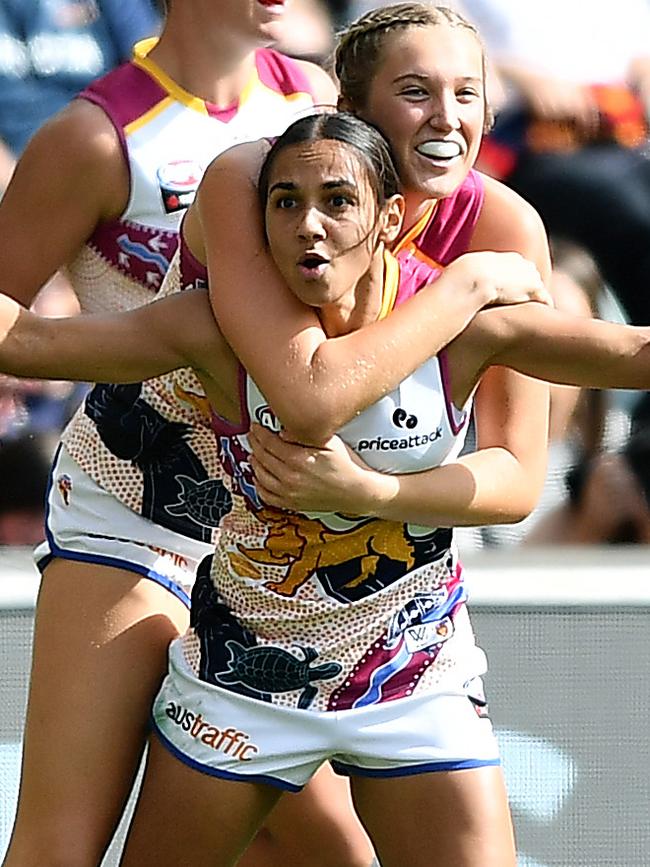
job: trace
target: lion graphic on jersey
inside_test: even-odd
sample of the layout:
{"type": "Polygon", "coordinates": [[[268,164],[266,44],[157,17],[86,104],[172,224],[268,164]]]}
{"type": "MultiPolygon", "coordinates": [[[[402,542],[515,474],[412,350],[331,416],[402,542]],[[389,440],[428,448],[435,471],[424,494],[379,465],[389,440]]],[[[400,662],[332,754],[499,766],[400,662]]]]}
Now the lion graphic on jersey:
{"type": "Polygon", "coordinates": [[[358,573],[345,584],[349,587],[354,587],[372,577],[381,555],[403,564],[405,571],[413,567],[415,561],[413,544],[405,537],[403,525],[371,518],[353,529],[338,533],[328,529],[321,522],[278,511],[265,509],[258,515],[270,528],[263,548],[250,548],[240,544],[237,547],[240,553],[253,562],[271,566],[289,566],[288,571],[282,581],[268,581],[265,587],[283,596],[293,596],[312,574],[322,568],[339,566],[355,560],[359,560],[358,573]]]}

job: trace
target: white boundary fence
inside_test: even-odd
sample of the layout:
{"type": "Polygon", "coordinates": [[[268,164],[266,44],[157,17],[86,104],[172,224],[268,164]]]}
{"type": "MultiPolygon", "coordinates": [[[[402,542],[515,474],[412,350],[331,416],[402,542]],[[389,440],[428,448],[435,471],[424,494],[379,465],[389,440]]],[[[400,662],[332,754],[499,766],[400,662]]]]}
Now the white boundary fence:
{"type": "MultiPolygon", "coordinates": [[[[480,552],[464,558],[470,590],[472,617],[479,641],[488,653],[491,668],[486,682],[492,718],[498,731],[516,827],[521,867],[648,867],[650,859],[650,547],[625,549],[548,549],[480,552]]],[[[22,720],[26,696],[33,611],[38,582],[28,551],[0,551],[0,857],[6,845],[15,803],[22,720]]],[[[105,867],[116,863],[114,854],[108,854],[105,867]]]]}

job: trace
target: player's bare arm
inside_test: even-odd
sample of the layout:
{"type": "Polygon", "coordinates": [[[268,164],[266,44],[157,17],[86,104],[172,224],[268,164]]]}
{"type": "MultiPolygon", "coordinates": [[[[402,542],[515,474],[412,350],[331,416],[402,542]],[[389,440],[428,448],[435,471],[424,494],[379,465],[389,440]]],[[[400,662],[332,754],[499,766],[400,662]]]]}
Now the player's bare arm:
{"type": "Polygon", "coordinates": [[[435,282],[383,320],[351,334],[327,341],[315,314],[296,300],[285,286],[267,251],[259,205],[256,183],[261,146],[241,146],[216,159],[207,171],[197,202],[200,231],[188,215],[186,237],[194,253],[208,263],[212,304],[218,322],[228,342],[269,400],[281,422],[303,442],[322,442],[364,407],[376,401],[457,335],[484,304],[542,296],[543,286],[534,268],[525,276],[513,258],[511,275],[486,261],[461,257],[435,282]]]}
{"type": "Polygon", "coordinates": [[[190,290],[123,313],[60,318],[41,317],[28,311],[8,296],[0,296],[0,370],[18,376],[108,382],[137,382],[181,367],[192,366],[205,378],[234,392],[236,370],[231,351],[215,325],[206,291],[190,290]]]}
{"type": "Polygon", "coordinates": [[[101,109],[83,100],[76,100],[41,128],[30,142],[17,167],[0,205],[0,270],[4,290],[27,306],[41,287],[56,271],[71,261],[99,222],[120,215],[126,206],[129,190],[128,175],[118,137],[111,123],[101,109]]]}

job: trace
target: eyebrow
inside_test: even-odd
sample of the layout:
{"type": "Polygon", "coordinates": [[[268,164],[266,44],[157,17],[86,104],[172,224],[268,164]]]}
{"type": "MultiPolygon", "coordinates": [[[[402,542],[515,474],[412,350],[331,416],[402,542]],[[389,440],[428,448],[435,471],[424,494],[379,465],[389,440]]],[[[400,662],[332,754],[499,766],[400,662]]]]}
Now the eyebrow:
{"type": "MultiPolygon", "coordinates": [[[[394,79],[392,83],[399,83],[407,79],[415,79],[421,81],[425,81],[430,80],[431,76],[422,73],[410,72],[399,76],[394,79]]],[[[458,82],[465,83],[469,83],[482,84],[482,78],[473,76],[463,76],[456,79],[458,82]]]]}
{"type": "MultiPolygon", "coordinates": [[[[357,185],[353,180],[346,178],[339,178],[324,182],[321,186],[322,189],[327,190],[342,188],[356,189],[357,185]]],[[[295,190],[299,187],[294,182],[288,181],[280,181],[273,184],[269,189],[269,195],[276,190],[280,190],[286,192],[295,190]]]]}

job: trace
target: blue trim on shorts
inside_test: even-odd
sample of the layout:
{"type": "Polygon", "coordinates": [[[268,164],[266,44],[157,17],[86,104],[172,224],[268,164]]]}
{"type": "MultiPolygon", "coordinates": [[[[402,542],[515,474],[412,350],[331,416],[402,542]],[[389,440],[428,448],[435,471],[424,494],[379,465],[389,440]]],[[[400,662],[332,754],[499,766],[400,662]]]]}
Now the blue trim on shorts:
{"type": "Polygon", "coordinates": [[[187,756],[172,743],[162,732],[152,717],[150,723],[153,734],[157,737],[160,742],[173,756],[184,764],[201,773],[233,782],[240,782],[264,784],[286,791],[296,793],[302,790],[303,786],[298,785],[276,778],[261,774],[255,775],[238,774],[227,771],[219,770],[203,764],[187,756]]]}
{"type": "Polygon", "coordinates": [[[59,444],[51,468],[45,500],[45,517],[44,526],[46,539],[51,553],[43,557],[35,564],[41,573],[54,558],[79,562],[89,563],[121,569],[135,573],[155,582],[171,593],[177,598],[189,609],[191,600],[186,591],[179,585],[171,579],[144,566],[129,561],[102,555],[85,554],[60,548],[55,541],[49,526],[50,509],[49,500],[54,478],[54,468],[63,444],[59,444]]]}
{"type": "Polygon", "coordinates": [[[475,759],[425,763],[394,768],[369,768],[350,765],[334,760],[330,760],[331,767],[339,776],[355,776],[383,778],[408,776],[426,773],[444,771],[454,771],[501,765],[501,760],[497,758],[483,760],[475,759]]]}
{"type": "Polygon", "coordinates": [[[127,560],[100,555],[85,554],[78,552],[74,552],[59,548],[55,543],[46,527],[47,542],[53,552],[37,562],[37,566],[41,571],[55,558],[80,562],[89,563],[121,569],[135,573],[154,582],[168,591],[177,598],[189,609],[191,600],[189,595],[180,586],[170,579],[139,564],[135,564],[127,560]]]}

